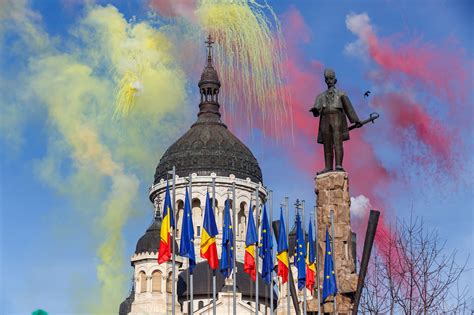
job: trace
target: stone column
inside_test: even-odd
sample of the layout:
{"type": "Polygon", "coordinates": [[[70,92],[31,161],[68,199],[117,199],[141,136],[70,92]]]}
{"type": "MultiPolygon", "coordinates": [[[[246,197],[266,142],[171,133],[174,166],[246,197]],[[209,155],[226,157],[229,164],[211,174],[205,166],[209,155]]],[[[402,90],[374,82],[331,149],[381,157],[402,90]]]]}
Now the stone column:
{"type": "MultiPolygon", "coordinates": [[[[330,211],[334,209],[334,226],[335,238],[333,251],[335,259],[335,267],[338,292],[337,297],[337,310],[339,314],[351,313],[353,303],[353,296],[356,290],[357,282],[357,275],[355,271],[354,259],[353,255],[352,232],[350,224],[350,200],[348,174],[344,172],[330,172],[316,176],[315,189],[317,197],[317,219],[318,229],[317,234],[320,268],[319,273],[321,286],[322,284],[324,269],[325,237],[327,227],[331,236],[331,228],[330,211]]],[[[322,305],[322,312],[333,312],[333,298],[329,297],[322,305]]]]}

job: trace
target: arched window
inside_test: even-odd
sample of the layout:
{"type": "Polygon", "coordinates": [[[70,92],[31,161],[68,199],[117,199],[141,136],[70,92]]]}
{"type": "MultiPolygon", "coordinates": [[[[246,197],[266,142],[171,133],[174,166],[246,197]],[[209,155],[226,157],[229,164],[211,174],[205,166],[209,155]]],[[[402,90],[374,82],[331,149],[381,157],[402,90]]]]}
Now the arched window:
{"type": "Polygon", "coordinates": [[[182,200],[178,200],[177,203],[177,210],[178,208],[177,215],[177,219],[176,217],[177,223],[176,227],[177,231],[177,237],[180,238],[181,236],[181,229],[183,216],[184,210],[184,203],[182,200]]]}
{"type": "Polygon", "coordinates": [[[237,235],[244,235],[244,232],[246,228],[246,217],[245,212],[246,204],[245,202],[241,202],[240,207],[240,209],[238,213],[238,218],[237,220],[238,224],[237,235]]]}
{"type": "Polygon", "coordinates": [[[141,271],[139,274],[139,279],[140,291],[138,292],[142,293],[146,292],[147,288],[146,277],[146,275],[144,271],[141,271]]]}
{"type": "Polygon", "coordinates": [[[200,225],[202,221],[202,216],[201,203],[199,199],[198,198],[194,198],[192,202],[193,223],[194,225],[195,232],[195,236],[200,236],[200,225]]]}
{"type": "Polygon", "coordinates": [[[152,274],[152,292],[161,292],[162,274],[159,270],[155,270],[152,274]]]}
{"type": "Polygon", "coordinates": [[[199,309],[203,308],[204,304],[204,302],[203,301],[199,301],[198,305],[198,309],[199,309]]]}
{"type": "Polygon", "coordinates": [[[201,204],[200,200],[198,198],[194,198],[192,202],[192,207],[194,208],[198,207],[196,208],[200,208],[201,204]]]}
{"type": "Polygon", "coordinates": [[[172,293],[172,273],[170,273],[167,279],[166,284],[166,292],[168,293],[172,293]]]}

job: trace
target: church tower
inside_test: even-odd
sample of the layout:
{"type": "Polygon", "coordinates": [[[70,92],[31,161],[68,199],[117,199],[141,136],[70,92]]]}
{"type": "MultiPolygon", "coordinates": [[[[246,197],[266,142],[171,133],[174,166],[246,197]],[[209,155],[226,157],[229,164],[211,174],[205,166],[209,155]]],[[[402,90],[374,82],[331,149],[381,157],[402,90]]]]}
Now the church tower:
{"type": "MultiPolygon", "coordinates": [[[[197,265],[194,270],[194,314],[207,314],[212,306],[212,272],[205,261],[199,256],[199,251],[206,195],[213,183],[215,180],[215,215],[219,233],[216,238],[218,251],[220,257],[225,200],[231,199],[231,210],[237,209],[237,224],[233,223],[236,241],[238,304],[238,312],[247,312],[255,310],[255,284],[243,270],[245,234],[250,205],[263,204],[267,197],[267,190],[263,185],[262,172],[256,159],[252,153],[237,137],[232,134],[221,120],[219,94],[221,84],[212,59],[212,40],[209,35],[207,42],[207,60],[198,85],[200,92],[199,110],[196,121],[184,135],[168,148],[160,160],[156,169],[153,184],[150,188],[149,197],[155,208],[155,216],[154,221],[137,243],[135,252],[131,259],[131,263],[134,268],[134,287],[130,296],[121,305],[119,314],[169,314],[171,310],[171,299],[176,298],[176,314],[189,314],[190,306],[187,259],[176,256],[176,274],[177,278],[176,296],[171,295],[171,262],[158,265],[157,258],[160,240],[161,214],[165,197],[167,181],[172,179],[168,173],[174,166],[176,170],[176,203],[174,207],[176,214],[176,252],[180,239],[186,187],[192,180],[192,212],[195,235],[195,246],[197,265]],[[236,200],[232,200],[231,189],[234,183],[236,190],[236,200]]],[[[232,312],[232,292],[225,292],[225,280],[217,270],[217,285],[218,297],[217,304],[218,312],[232,312]]],[[[270,300],[270,287],[259,281],[260,310],[262,314],[269,312],[270,300]]],[[[260,215],[261,207],[252,213],[260,215]]],[[[275,291],[273,304],[277,304],[275,291]]]]}

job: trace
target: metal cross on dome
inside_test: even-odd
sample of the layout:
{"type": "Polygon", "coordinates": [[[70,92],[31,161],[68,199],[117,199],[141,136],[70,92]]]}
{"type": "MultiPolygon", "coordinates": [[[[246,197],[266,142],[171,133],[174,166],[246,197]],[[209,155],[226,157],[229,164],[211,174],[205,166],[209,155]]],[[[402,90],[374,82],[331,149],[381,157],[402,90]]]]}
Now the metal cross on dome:
{"type": "Polygon", "coordinates": [[[212,44],[215,43],[212,39],[211,35],[209,34],[207,39],[208,40],[204,42],[207,44],[208,50],[208,62],[210,63],[212,59],[211,58],[211,52],[212,44]]]}

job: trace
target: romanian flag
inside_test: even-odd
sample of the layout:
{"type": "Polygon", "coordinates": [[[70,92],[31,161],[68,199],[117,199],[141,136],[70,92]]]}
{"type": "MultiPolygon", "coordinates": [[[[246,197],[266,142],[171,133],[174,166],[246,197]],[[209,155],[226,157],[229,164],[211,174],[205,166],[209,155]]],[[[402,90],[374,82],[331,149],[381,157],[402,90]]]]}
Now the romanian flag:
{"type": "Polygon", "coordinates": [[[170,260],[172,254],[171,233],[171,229],[175,227],[171,200],[169,188],[168,184],[167,184],[164,204],[163,215],[160,234],[160,241],[158,257],[158,263],[161,264],[170,260]]]}
{"type": "Polygon", "coordinates": [[[201,257],[207,259],[210,267],[214,270],[217,269],[219,264],[217,250],[216,241],[215,237],[218,233],[218,231],[213,210],[208,193],[207,192],[204,220],[202,228],[201,238],[200,253],[201,257]]]}
{"type": "Polygon", "coordinates": [[[308,238],[306,256],[306,288],[312,292],[314,287],[315,281],[316,266],[315,265],[315,250],[314,252],[315,247],[313,239],[312,225],[310,221],[309,225],[308,234],[308,238]]]}
{"type": "Polygon", "coordinates": [[[283,212],[281,208],[281,212],[279,224],[279,231],[277,247],[277,252],[278,270],[277,274],[282,278],[282,283],[286,283],[288,280],[289,267],[288,250],[287,234],[283,217],[283,212]]]}
{"type": "Polygon", "coordinates": [[[248,224],[247,226],[246,243],[244,261],[244,271],[249,274],[252,280],[256,282],[256,266],[255,257],[256,259],[255,251],[255,247],[258,241],[256,228],[253,216],[252,205],[250,204],[248,224]]]}

